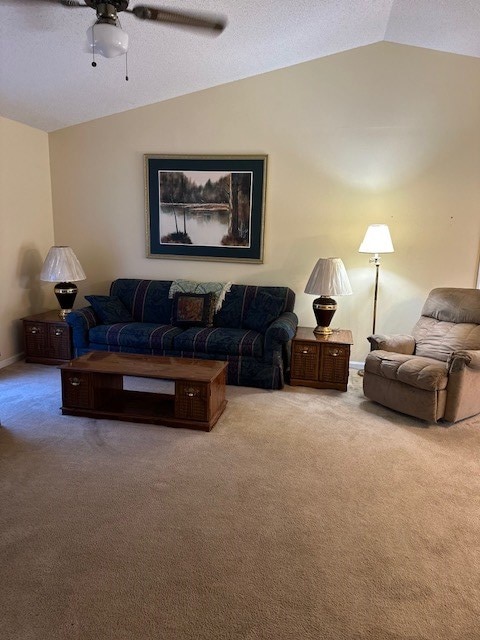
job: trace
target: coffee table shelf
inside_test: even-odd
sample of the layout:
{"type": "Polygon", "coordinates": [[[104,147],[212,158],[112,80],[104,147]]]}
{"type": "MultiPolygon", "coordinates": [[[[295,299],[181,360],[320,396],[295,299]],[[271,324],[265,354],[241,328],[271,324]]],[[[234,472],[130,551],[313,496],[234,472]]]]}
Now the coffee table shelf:
{"type": "Polygon", "coordinates": [[[62,388],[62,413],[66,415],[81,416],[103,419],[112,419],[210,431],[222,413],[227,403],[225,399],[226,371],[228,364],[224,362],[105,352],[91,352],[61,366],[62,388]],[[123,376],[143,377],[175,381],[175,394],[136,391],[123,389],[123,376]]]}

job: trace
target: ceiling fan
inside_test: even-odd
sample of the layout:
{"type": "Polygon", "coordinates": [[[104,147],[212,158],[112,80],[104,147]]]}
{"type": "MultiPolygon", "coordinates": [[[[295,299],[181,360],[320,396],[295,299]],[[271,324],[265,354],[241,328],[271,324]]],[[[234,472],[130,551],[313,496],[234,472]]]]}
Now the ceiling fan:
{"type": "MultiPolygon", "coordinates": [[[[138,5],[129,10],[129,0],[86,0],[82,1],[74,0],[47,0],[51,3],[59,4],[68,8],[90,8],[96,10],[96,22],[87,30],[87,37],[89,49],[94,55],[99,54],[109,58],[126,54],[128,49],[128,34],[122,30],[118,16],[120,12],[129,13],[142,20],[147,20],[176,26],[203,30],[205,33],[220,34],[226,26],[226,20],[218,16],[200,15],[186,12],[160,8],[146,5],[138,5]]],[[[91,66],[97,66],[94,61],[91,66]]]]}

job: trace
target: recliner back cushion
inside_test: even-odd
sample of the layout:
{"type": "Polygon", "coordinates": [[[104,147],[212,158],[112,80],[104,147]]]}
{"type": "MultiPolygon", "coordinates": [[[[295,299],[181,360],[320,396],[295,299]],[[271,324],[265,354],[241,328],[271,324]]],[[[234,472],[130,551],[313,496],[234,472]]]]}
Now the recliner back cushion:
{"type": "Polygon", "coordinates": [[[424,304],[421,314],[435,319],[441,321],[453,323],[466,323],[480,325],[480,289],[452,288],[437,288],[432,290],[424,304]]]}
{"type": "Polygon", "coordinates": [[[471,323],[458,323],[441,321],[431,317],[421,316],[413,329],[412,334],[416,341],[415,355],[433,358],[444,361],[447,361],[452,352],[462,349],[480,349],[480,325],[471,323]]]}

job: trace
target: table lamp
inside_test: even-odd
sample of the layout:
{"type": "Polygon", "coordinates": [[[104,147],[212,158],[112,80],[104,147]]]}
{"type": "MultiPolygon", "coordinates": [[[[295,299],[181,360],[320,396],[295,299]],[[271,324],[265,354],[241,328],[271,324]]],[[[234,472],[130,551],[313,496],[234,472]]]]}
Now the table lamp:
{"type": "Polygon", "coordinates": [[[394,252],[394,248],[392,242],[388,226],[385,224],[373,224],[368,227],[363,240],[358,251],[362,253],[369,253],[374,254],[369,261],[374,263],[376,268],[374,295],[373,316],[373,324],[372,333],[375,334],[376,322],[376,312],[377,306],[378,286],[380,259],[379,253],[389,253],[394,252]]]}
{"type": "Polygon", "coordinates": [[[52,246],[49,251],[44,262],[40,277],[41,281],[57,282],[54,288],[54,292],[60,305],[59,315],[63,320],[72,309],[78,290],[73,281],[85,280],[86,276],[73,250],[68,246],[52,246]]]}
{"type": "Polygon", "coordinates": [[[329,296],[335,296],[352,295],[352,290],[342,259],[336,258],[319,258],[312,272],[305,288],[305,293],[320,296],[313,301],[313,309],[315,316],[317,325],[313,332],[317,335],[328,335],[332,333],[330,326],[331,321],[337,309],[337,302],[329,296]]]}

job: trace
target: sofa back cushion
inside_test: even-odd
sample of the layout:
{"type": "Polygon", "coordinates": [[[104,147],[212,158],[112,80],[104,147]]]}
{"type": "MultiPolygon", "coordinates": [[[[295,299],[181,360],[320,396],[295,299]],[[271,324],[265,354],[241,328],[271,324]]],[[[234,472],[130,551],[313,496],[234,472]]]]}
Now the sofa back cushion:
{"type": "Polygon", "coordinates": [[[438,288],[431,291],[422,309],[422,315],[411,332],[416,341],[416,355],[434,358],[443,361],[447,361],[451,353],[463,349],[480,349],[480,290],[456,288],[438,288]]]}
{"type": "MultiPolygon", "coordinates": [[[[110,295],[117,296],[132,313],[134,321],[164,324],[171,324],[173,300],[168,297],[172,281],[132,279],[118,279],[112,282],[110,289],[110,295]]],[[[273,286],[257,286],[234,284],[226,295],[221,309],[215,314],[213,323],[215,327],[238,328],[245,328],[245,318],[253,302],[259,293],[264,293],[279,299],[283,301],[279,315],[285,311],[293,311],[295,300],[295,293],[289,287],[273,286]]]]}
{"type": "Polygon", "coordinates": [[[112,282],[110,289],[110,294],[118,297],[132,314],[134,321],[161,324],[170,324],[172,313],[172,301],[169,297],[169,292],[172,281],[133,279],[118,279],[112,282]]]}
{"type": "Polygon", "coordinates": [[[214,315],[214,326],[218,327],[233,328],[249,328],[246,324],[246,319],[248,315],[247,325],[252,323],[252,315],[249,310],[259,293],[265,294],[281,300],[282,302],[278,307],[279,311],[278,316],[285,311],[293,311],[295,299],[295,293],[287,287],[263,286],[255,286],[234,284],[226,295],[224,302],[220,310],[214,315]]]}

